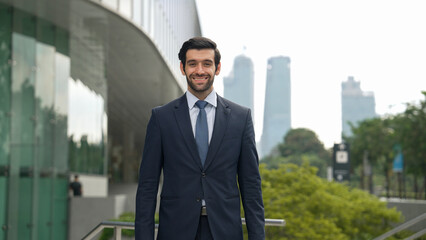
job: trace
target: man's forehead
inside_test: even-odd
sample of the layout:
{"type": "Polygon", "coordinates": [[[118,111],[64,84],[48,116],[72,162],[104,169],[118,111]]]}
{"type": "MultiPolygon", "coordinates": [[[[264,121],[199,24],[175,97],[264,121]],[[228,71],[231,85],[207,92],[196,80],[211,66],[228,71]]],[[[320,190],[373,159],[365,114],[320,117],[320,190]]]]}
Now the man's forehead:
{"type": "Polygon", "coordinates": [[[204,61],[209,60],[214,62],[214,50],[212,49],[189,49],[186,54],[187,60],[188,61],[192,61],[196,60],[197,61],[204,61]]]}

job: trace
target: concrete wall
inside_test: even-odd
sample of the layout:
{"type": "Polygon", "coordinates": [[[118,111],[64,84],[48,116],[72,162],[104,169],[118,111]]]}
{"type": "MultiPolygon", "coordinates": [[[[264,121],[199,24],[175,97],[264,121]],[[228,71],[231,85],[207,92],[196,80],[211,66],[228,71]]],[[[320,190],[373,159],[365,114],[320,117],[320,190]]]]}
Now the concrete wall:
{"type": "Polygon", "coordinates": [[[110,220],[114,218],[118,218],[121,213],[125,212],[127,204],[127,195],[115,195],[108,197],[74,197],[70,199],[69,204],[69,240],[79,240],[87,234],[101,222],[104,221],[110,220]]]}
{"type": "Polygon", "coordinates": [[[137,187],[137,183],[123,183],[119,184],[115,183],[116,184],[110,184],[108,189],[109,195],[113,196],[114,195],[125,195],[126,197],[125,201],[124,212],[135,212],[135,204],[137,187]]]}

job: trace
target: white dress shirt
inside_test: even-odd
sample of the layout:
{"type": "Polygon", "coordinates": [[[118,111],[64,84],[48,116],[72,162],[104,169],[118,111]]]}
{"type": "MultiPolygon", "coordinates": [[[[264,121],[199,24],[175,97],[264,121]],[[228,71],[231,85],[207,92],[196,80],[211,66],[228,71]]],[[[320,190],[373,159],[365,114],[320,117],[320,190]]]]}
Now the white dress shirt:
{"type": "MultiPolygon", "coordinates": [[[[207,120],[208,129],[209,145],[212,135],[214,126],[215,116],[217,104],[217,96],[215,90],[214,90],[203,100],[208,103],[205,107],[206,114],[207,120]]],[[[186,94],[188,105],[191,122],[193,133],[195,138],[196,121],[200,110],[195,104],[199,99],[190,92],[188,91],[187,90],[186,94]]]]}
{"type": "MultiPolygon", "coordinates": [[[[212,136],[214,124],[216,110],[217,104],[217,96],[215,91],[213,88],[213,91],[203,100],[208,103],[205,107],[208,129],[209,145],[212,136]]],[[[187,90],[186,94],[188,105],[191,122],[193,133],[195,139],[196,124],[197,118],[200,110],[195,104],[199,99],[190,92],[188,91],[187,90]]],[[[206,203],[204,199],[202,199],[202,206],[206,206],[206,203]]]]}

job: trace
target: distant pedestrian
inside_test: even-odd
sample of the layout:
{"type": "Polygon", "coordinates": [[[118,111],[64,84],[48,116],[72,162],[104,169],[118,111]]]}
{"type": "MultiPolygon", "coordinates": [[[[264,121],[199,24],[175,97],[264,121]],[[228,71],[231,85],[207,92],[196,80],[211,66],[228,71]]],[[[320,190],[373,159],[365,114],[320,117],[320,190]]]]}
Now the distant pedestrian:
{"type": "Polygon", "coordinates": [[[70,183],[69,187],[73,192],[73,196],[82,196],[83,188],[82,190],[82,185],[79,181],[79,176],[77,175],[74,176],[74,181],[70,183]]]}

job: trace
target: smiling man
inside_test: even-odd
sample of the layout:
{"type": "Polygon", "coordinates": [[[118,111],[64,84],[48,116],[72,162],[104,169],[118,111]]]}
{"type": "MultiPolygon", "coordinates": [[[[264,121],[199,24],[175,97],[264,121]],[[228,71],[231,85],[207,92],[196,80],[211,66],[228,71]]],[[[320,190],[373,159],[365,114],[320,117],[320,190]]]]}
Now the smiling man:
{"type": "Polygon", "coordinates": [[[181,74],[186,76],[188,86],[187,91],[183,96],[163,106],[153,109],[151,118],[148,124],[143,155],[140,168],[136,202],[135,234],[137,240],[154,239],[154,219],[160,175],[163,170],[163,183],[160,202],[158,240],[189,240],[196,239],[239,240],[243,238],[240,208],[240,198],[243,205],[247,225],[249,240],[265,239],[264,224],[264,213],[261,189],[261,181],[258,166],[258,158],[250,109],[238,105],[217,95],[213,87],[214,77],[220,73],[220,54],[214,42],[208,38],[196,37],[185,42],[179,52],[181,74]]]}

